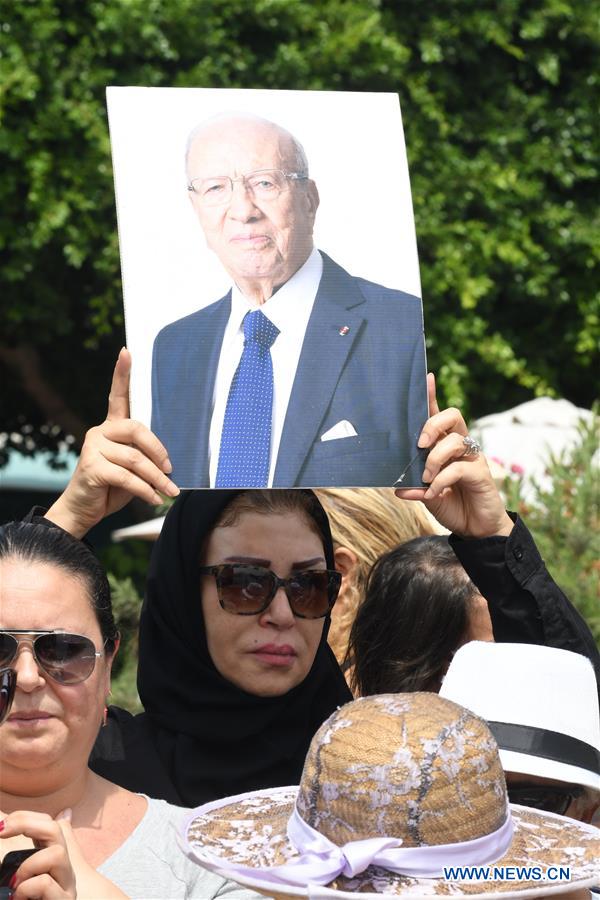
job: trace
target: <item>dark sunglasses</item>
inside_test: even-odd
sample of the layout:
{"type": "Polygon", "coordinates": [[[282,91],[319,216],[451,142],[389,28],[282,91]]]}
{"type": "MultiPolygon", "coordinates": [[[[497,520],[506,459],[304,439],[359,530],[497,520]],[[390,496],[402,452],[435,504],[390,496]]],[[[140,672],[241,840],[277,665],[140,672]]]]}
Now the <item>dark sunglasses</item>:
{"type": "Polygon", "coordinates": [[[52,679],[62,684],[70,685],[85,681],[92,673],[96,663],[96,659],[104,655],[104,651],[97,651],[93,642],[85,636],[59,631],[38,631],[20,630],[8,631],[0,630],[0,668],[9,666],[16,659],[20,642],[30,643],[36,664],[52,679]]]}
{"type": "Polygon", "coordinates": [[[582,795],[584,791],[583,787],[576,785],[565,785],[565,787],[550,785],[536,785],[507,786],[509,801],[516,804],[561,815],[565,814],[573,800],[582,795]]]}
{"type": "Polygon", "coordinates": [[[337,597],[341,582],[341,574],[334,570],[306,570],[297,572],[286,579],[282,579],[269,569],[259,566],[232,563],[212,566],[200,567],[200,573],[215,576],[219,603],[224,610],[236,615],[255,615],[264,611],[272,601],[280,586],[284,589],[293,614],[298,618],[316,619],[325,617],[331,610],[337,597]]]}
{"type": "Polygon", "coordinates": [[[8,668],[2,668],[0,671],[0,726],[9,714],[14,696],[16,685],[16,674],[15,670],[8,668]]]}

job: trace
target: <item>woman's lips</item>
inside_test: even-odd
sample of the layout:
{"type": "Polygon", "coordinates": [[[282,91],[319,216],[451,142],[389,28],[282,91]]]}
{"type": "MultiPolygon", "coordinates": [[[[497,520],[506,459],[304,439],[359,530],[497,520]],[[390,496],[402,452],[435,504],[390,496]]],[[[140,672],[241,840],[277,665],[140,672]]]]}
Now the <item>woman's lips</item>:
{"type": "Polygon", "coordinates": [[[22,728],[31,728],[42,724],[53,717],[51,714],[37,710],[35,711],[14,712],[7,718],[6,722],[22,728]]]}
{"type": "Polygon", "coordinates": [[[296,659],[297,654],[294,648],[289,645],[282,645],[268,644],[257,648],[256,650],[252,651],[253,655],[262,662],[272,666],[281,667],[291,667],[296,659]]]}

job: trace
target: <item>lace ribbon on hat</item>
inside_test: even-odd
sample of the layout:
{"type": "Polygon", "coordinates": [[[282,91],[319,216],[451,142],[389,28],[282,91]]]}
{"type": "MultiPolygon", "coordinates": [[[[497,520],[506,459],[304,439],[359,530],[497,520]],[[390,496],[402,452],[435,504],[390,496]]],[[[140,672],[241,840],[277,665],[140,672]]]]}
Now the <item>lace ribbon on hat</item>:
{"type": "Polygon", "coordinates": [[[444,867],[456,865],[464,866],[489,864],[498,860],[507,852],[513,837],[513,822],[510,813],[501,827],[487,835],[468,841],[434,846],[402,847],[402,839],[386,837],[372,838],[348,842],[342,846],[337,845],[306,823],[295,807],[287,826],[288,839],[301,856],[288,863],[271,867],[251,867],[220,859],[220,865],[235,879],[235,874],[257,877],[270,884],[305,886],[310,883],[321,885],[328,884],[340,875],[352,877],[364,872],[369,866],[378,866],[397,874],[412,877],[442,877],[444,867]]]}

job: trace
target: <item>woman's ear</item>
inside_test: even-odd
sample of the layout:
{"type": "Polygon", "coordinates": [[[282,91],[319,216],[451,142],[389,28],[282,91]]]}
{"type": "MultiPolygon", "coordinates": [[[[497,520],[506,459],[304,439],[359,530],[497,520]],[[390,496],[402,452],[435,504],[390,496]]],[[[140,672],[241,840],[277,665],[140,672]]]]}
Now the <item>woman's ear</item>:
{"type": "Polygon", "coordinates": [[[342,578],[338,597],[331,613],[331,625],[328,640],[339,662],[342,662],[346,654],[350,627],[356,610],[357,594],[355,587],[355,574],[358,564],[358,556],[348,547],[341,546],[334,549],[334,560],[335,568],[342,574],[342,578]]]}
{"type": "Polygon", "coordinates": [[[334,556],[335,568],[342,573],[343,577],[349,575],[357,564],[358,562],[358,556],[349,548],[341,546],[334,549],[334,556]]]}
{"type": "Polygon", "coordinates": [[[358,564],[358,557],[356,553],[349,548],[341,545],[334,550],[334,559],[335,567],[342,575],[342,580],[338,599],[337,603],[343,605],[348,596],[348,592],[354,582],[354,578],[355,570],[358,564]]]}

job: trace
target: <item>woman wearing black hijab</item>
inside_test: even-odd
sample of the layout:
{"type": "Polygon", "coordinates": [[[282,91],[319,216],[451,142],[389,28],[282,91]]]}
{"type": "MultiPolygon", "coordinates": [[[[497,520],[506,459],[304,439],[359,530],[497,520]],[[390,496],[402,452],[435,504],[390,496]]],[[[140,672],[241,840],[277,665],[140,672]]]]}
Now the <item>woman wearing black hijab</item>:
{"type": "MultiPolygon", "coordinates": [[[[140,621],[138,690],[145,712],[135,716],[117,707],[109,707],[106,726],[101,729],[90,760],[92,770],[123,787],[180,805],[194,806],[212,799],[261,788],[298,783],[310,740],[323,721],[339,706],[352,698],[326,638],[330,622],[329,614],[319,619],[294,619],[289,608],[285,623],[273,623],[269,609],[260,615],[236,616],[217,608],[233,636],[236,627],[260,635],[256,620],[271,619],[260,626],[266,635],[282,635],[287,645],[305,646],[291,637],[298,628],[311,629],[316,636],[305,676],[289,690],[269,696],[254,694],[254,678],[246,676],[245,690],[223,676],[214,663],[208,648],[201,593],[214,589],[210,575],[205,582],[200,572],[204,552],[216,527],[236,504],[246,508],[231,524],[257,508],[254,545],[262,561],[274,560],[281,524],[289,524],[295,534],[311,539],[321,560],[310,567],[333,570],[333,546],[327,516],[312,491],[190,491],[181,495],[170,509],[152,555],[146,594],[140,621]],[[269,517],[276,517],[271,536],[260,537],[269,517]]],[[[256,670],[273,669],[276,682],[293,683],[295,660],[271,667],[250,661],[256,670]]],[[[246,556],[247,543],[235,552],[246,556]]],[[[236,535],[233,527],[216,529],[236,535]]]]}

